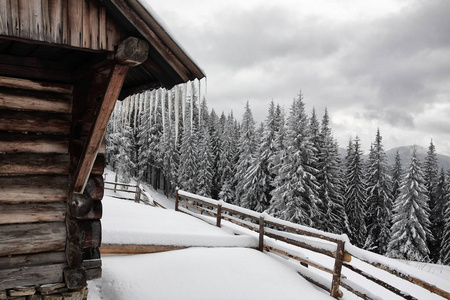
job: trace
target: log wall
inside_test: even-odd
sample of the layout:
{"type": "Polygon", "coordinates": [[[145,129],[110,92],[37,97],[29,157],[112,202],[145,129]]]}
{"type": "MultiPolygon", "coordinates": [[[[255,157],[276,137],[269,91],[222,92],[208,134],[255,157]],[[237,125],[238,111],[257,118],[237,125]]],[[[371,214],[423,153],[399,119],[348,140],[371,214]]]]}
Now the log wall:
{"type": "Polygon", "coordinates": [[[101,274],[101,263],[98,249],[101,241],[101,232],[100,219],[102,214],[103,180],[102,176],[104,165],[104,149],[100,151],[84,194],[72,196],[70,192],[70,173],[78,161],[76,149],[83,148],[83,137],[74,130],[73,111],[74,85],[49,82],[41,82],[0,76],[0,277],[0,294],[4,289],[10,291],[18,286],[62,283],[64,287],[56,290],[67,290],[69,284],[77,288],[83,288],[86,284],[86,279],[98,278],[101,274]],[[73,278],[80,278],[75,271],[80,271],[84,277],[79,282],[73,278]]]}
{"type": "Polygon", "coordinates": [[[105,50],[112,51],[117,44],[123,39],[123,35],[107,13],[105,7],[98,4],[102,1],[88,0],[0,0],[0,35],[28,39],[32,40],[85,48],[96,50],[105,50]]]}

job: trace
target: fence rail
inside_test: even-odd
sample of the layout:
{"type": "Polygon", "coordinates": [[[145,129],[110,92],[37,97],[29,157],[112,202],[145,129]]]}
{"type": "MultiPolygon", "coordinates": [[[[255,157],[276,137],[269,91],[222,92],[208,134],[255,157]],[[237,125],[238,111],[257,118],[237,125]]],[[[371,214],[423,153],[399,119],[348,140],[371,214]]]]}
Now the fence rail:
{"type": "Polygon", "coordinates": [[[298,261],[304,266],[310,266],[332,275],[326,280],[305,268],[297,268],[297,272],[310,282],[325,290],[334,298],[342,297],[343,292],[338,288],[342,287],[364,299],[378,299],[379,297],[347,278],[342,276],[341,272],[343,267],[351,271],[405,299],[416,299],[406,291],[401,290],[402,287],[394,286],[365,272],[351,263],[353,256],[364,263],[378,268],[421,287],[446,299],[450,299],[449,287],[438,287],[414,276],[404,270],[395,269],[384,262],[373,258],[369,259],[361,254],[362,250],[350,244],[346,236],[328,233],[275,218],[264,213],[259,213],[238,206],[193,194],[182,190],[176,190],[175,210],[184,212],[197,217],[206,219],[200,214],[204,213],[215,218],[214,223],[217,227],[222,227],[222,219],[257,233],[259,238],[259,250],[275,253],[298,261]],[[330,257],[335,260],[332,267],[324,265],[305,256],[273,240],[278,241],[330,257]]]}
{"type": "Polygon", "coordinates": [[[166,208],[156,201],[146,192],[144,188],[140,183],[140,181],[137,182],[137,184],[130,184],[115,182],[104,181],[105,185],[104,190],[111,190],[115,193],[119,192],[123,192],[127,193],[134,194],[134,197],[110,196],[111,197],[124,200],[128,200],[133,201],[139,203],[143,203],[150,206],[155,207],[166,208]],[[105,186],[108,184],[110,186],[105,186]]]}

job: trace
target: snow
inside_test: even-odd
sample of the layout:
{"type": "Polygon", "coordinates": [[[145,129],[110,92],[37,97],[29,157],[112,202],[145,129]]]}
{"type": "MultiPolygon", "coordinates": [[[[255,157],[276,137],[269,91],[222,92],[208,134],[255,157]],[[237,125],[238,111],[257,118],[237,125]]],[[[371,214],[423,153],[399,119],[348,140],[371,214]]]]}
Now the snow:
{"type": "MultiPolygon", "coordinates": [[[[298,272],[326,286],[330,287],[331,275],[312,267],[306,268],[293,259],[286,259],[274,253],[260,252],[247,247],[257,247],[259,234],[224,220],[221,228],[215,227],[215,218],[207,215],[198,215],[203,221],[172,209],[157,208],[129,201],[110,198],[115,192],[107,190],[103,201],[104,212],[102,221],[103,235],[103,243],[129,243],[186,246],[197,246],[193,248],[161,253],[126,256],[103,256],[103,278],[89,282],[89,299],[259,299],[332,299],[326,292],[314,286],[296,273],[298,272]]],[[[442,298],[404,280],[361,261],[356,256],[368,261],[382,263],[392,269],[411,274],[444,290],[450,290],[450,267],[401,261],[388,258],[357,248],[346,242],[346,250],[354,255],[350,264],[405,291],[418,299],[435,300],[442,298]]],[[[344,267],[342,273],[344,277],[343,281],[379,299],[402,299],[385,289],[344,267]]],[[[265,237],[265,244],[278,249],[283,250],[332,270],[334,263],[332,258],[265,237]]],[[[144,185],[147,196],[169,208],[173,207],[173,200],[144,185]]],[[[360,299],[341,286],[340,290],[344,292],[344,300],[360,299]]],[[[114,174],[107,170],[107,180],[112,181],[114,174]]],[[[265,219],[270,217],[263,213],[265,219]]]]}
{"type": "Polygon", "coordinates": [[[333,299],[324,292],[315,288],[293,270],[274,259],[255,250],[239,248],[192,248],[162,253],[126,256],[103,257],[103,278],[89,282],[89,299],[188,299],[200,300],[205,299],[246,299],[250,300],[279,299],[333,299]]]}

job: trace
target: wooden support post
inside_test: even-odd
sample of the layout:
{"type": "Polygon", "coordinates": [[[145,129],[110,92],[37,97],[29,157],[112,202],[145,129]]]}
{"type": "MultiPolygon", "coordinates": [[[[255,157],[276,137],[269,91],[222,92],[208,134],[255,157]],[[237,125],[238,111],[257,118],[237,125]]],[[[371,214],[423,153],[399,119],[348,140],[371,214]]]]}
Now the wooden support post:
{"type": "Polygon", "coordinates": [[[176,211],[180,210],[178,208],[179,202],[179,198],[178,187],[176,190],[175,208],[175,212],[176,211]]]}
{"type": "Polygon", "coordinates": [[[220,203],[217,208],[216,225],[217,227],[221,227],[221,223],[222,215],[221,210],[222,212],[222,206],[220,203]]]}
{"type": "Polygon", "coordinates": [[[337,241],[337,248],[335,262],[333,273],[332,284],[330,294],[333,297],[337,299],[339,296],[339,290],[341,274],[342,267],[344,255],[344,248],[345,242],[343,241],[337,241]]]}
{"type": "Polygon", "coordinates": [[[115,194],[117,190],[117,188],[118,176],[116,172],[115,176],[114,191],[115,194]]]}
{"type": "Polygon", "coordinates": [[[138,180],[136,188],[135,201],[135,202],[139,203],[140,201],[141,190],[140,187],[140,181],[138,180]]]}
{"type": "Polygon", "coordinates": [[[259,221],[259,246],[258,250],[262,252],[263,252],[264,248],[264,232],[265,234],[264,227],[264,217],[262,216],[260,216],[259,221]]]}
{"type": "Polygon", "coordinates": [[[108,122],[120,93],[129,69],[140,64],[146,60],[148,56],[149,44],[134,37],[129,37],[120,43],[117,48],[116,52],[115,61],[118,63],[112,67],[107,81],[106,88],[99,106],[97,110],[85,145],[77,167],[74,173],[72,185],[71,185],[73,193],[81,194],[84,190],[88,178],[90,174],[96,157],[106,131],[108,122]]]}

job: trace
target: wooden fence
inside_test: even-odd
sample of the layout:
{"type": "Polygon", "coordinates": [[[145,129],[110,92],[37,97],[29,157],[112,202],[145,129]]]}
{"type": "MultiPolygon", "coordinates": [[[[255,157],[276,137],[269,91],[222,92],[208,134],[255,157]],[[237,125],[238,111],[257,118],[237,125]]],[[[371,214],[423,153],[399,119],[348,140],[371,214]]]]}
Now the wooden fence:
{"type": "Polygon", "coordinates": [[[348,243],[346,248],[345,244],[349,239],[344,235],[332,234],[278,219],[263,213],[259,213],[234,205],[193,194],[177,189],[176,196],[175,209],[206,220],[202,215],[204,213],[214,217],[213,223],[220,228],[222,219],[258,233],[259,239],[259,250],[275,253],[299,261],[301,265],[314,267],[331,275],[328,279],[318,275],[307,268],[297,268],[297,272],[310,282],[330,293],[332,297],[337,298],[342,297],[343,293],[340,289],[340,285],[363,299],[379,299],[379,297],[365,288],[341,275],[342,266],[352,271],[405,299],[416,299],[407,292],[384,281],[372,275],[350,263],[353,256],[367,265],[371,265],[421,287],[446,299],[450,299],[449,288],[438,287],[421,279],[406,271],[389,265],[382,259],[377,259],[375,254],[368,259],[363,253],[364,251],[348,243]],[[332,267],[321,262],[313,261],[290,245],[298,247],[332,258],[334,262],[332,267]],[[283,242],[289,245],[278,242],[274,240],[283,242]]]}
{"type": "Polygon", "coordinates": [[[115,193],[120,192],[132,195],[128,197],[120,196],[109,196],[111,197],[124,200],[128,200],[133,201],[139,203],[143,203],[155,207],[165,208],[165,207],[150,197],[140,183],[139,180],[136,185],[117,182],[117,176],[115,182],[104,181],[105,185],[105,190],[111,190],[115,193]]]}

